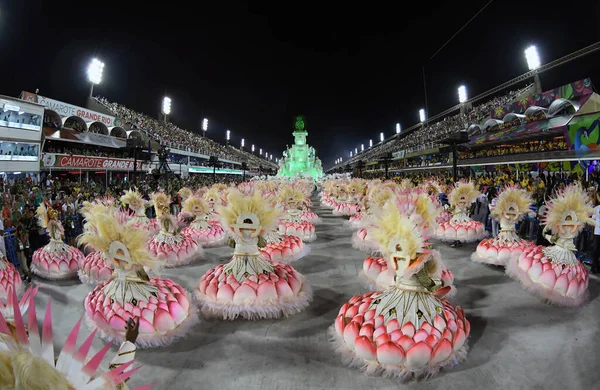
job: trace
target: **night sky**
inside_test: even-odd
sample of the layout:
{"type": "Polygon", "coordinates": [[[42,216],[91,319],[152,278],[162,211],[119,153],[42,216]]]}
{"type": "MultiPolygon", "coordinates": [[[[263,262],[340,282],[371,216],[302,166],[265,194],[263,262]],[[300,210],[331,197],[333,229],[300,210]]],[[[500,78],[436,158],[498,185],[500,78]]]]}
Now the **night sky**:
{"type": "MultiPolygon", "coordinates": [[[[294,115],[305,114],[310,143],[328,168],[335,158],[372,138],[376,142],[381,131],[392,134],[398,121],[406,128],[418,122],[418,109],[425,106],[421,66],[425,66],[429,115],[433,115],[457,103],[457,87],[464,83],[472,97],[527,71],[523,50],[531,44],[537,45],[543,64],[600,40],[597,17],[600,13],[600,1],[579,1],[572,6],[559,1],[494,1],[432,59],[434,53],[489,1],[423,2],[391,2],[388,9],[379,2],[255,2],[251,5],[231,2],[129,2],[78,2],[30,0],[0,0],[1,94],[18,96],[22,89],[74,104],[83,105],[89,89],[84,69],[94,55],[106,63],[102,85],[95,87],[95,93],[157,118],[162,98],[166,93],[174,101],[171,121],[186,129],[199,132],[203,115],[209,118],[209,136],[223,143],[226,128],[232,131],[232,143],[238,147],[241,138],[277,156],[292,140],[291,133],[294,115]]],[[[540,76],[545,90],[589,76],[600,84],[600,55],[596,53],[540,76]]]]}

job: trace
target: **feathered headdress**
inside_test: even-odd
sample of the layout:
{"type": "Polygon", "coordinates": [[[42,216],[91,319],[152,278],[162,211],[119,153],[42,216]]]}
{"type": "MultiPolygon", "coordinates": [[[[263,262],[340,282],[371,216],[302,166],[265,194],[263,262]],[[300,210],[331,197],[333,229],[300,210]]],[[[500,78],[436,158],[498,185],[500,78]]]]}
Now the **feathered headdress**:
{"type": "Polygon", "coordinates": [[[140,204],[144,204],[145,202],[140,193],[136,190],[126,190],[124,194],[120,198],[120,202],[127,205],[131,204],[131,203],[136,201],[140,203],[140,204]]]}
{"type": "Polygon", "coordinates": [[[284,185],[281,189],[278,194],[278,200],[283,203],[288,203],[295,202],[300,203],[304,202],[305,198],[303,193],[297,189],[288,185],[284,185]]]}
{"type": "Polygon", "coordinates": [[[36,213],[38,217],[38,225],[43,228],[47,228],[48,224],[51,219],[56,219],[58,216],[58,212],[45,202],[45,201],[40,204],[41,205],[37,208],[36,213]]]}
{"type": "Polygon", "coordinates": [[[171,200],[169,196],[162,192],[156,192],[152,194],[151,199],[153,203],[157,216],[167,213],[168,215],[171,200]]]}
{"type": "Polygon", "coordinates": [[[184,201],[190,197],[191,195],[192,197],[193,192],[190,188],[186,187],[182,187],[178,192],[178,193],[184,201]]]}
{"type": "Polygon", "coordinates": [[[83,234],[78,237],[78,245],[89,245],[97,251],[103,253],[106,259],[114,259],[116,254],[127,257],[125,253],[116,253],[119,251],[127,251],[130,262],[153,269],[157,269],[157,263],[148,250],[147,246],[148,234],[146,230],[136,228],[127,223],[130,219],[129,215],[120,211],[114,210],[111,212],[102,212],[99,208],[87,216],[83,234]]]}
{"type": "Polygon", "coordinates": [[[201,197],[193,195],[186,199],[183,205],[183,211],[186,212],[191,213],[195,215],[201,215],[209,213],[209,208],[207,203],[201,197]]]}
{"type": "Polygon", "coordinates": [[[579,183],[568,185],[565,189],[558,191],[552,199],[546,203],[547,208],[545,214],[542,218],[542,224],[546,225],[545,230],[550,229],[553,234],[559,234],[558,225],[567,221],[579,222],[577,233],[579,233],[585,224],[595,225],[595,220],[590,216],[594,214],[594,209],[587,193],[582,188],[579,183]]]}
{"type": "Polygon", "coordinates": [[[272,231],[277,225],[279,220],[282,216],[282,212],[279,208],[273,207],[264,199],[260,193],[256,192],[250,196],[245,196],[236,190],[232,190],[227,199],[227,206],[218,207],[217,211],[226,225],[230,227],[236,224],[238,216],[245,214],[254,214],[260,220],[260,224],[264,231],[272,231]]]}
{"type": "Polygon", "coordinates": [[[364,180],[360,179],[353,179],[347,186],[347,192],[353,195],[364,194],[366,190],[366,183],[364,180]]]}
{"type": "Polygon", "coordinates": [[[205,200],[210,203],[214,203],[215,205],[219,205],[223,203],[223,199],[222,199],[218,189],[213,187],[213,188],[209,189],[204,195],[204,200],[205,200]]]}
{"type": "Polygon", "coordinates": [[[491,213],[494,218],[499,219],[501,218],[503,213],[507,211],[511,207],[516,208],[513,212],[517,214],[517,221],[521,220],[526,213],[528,212],[532,202],[531,194],[527,191],[519,188],[513,185],[504,188],[497,197],[497,201],[494,208],[491,213]]]}
{"type": "Polygon", "coordinates": [[[449,197],[449,201],[452,206],[457,206],[460,202],[464,202],[466,205],[470,205],[480,194],[480,193],[475,187],[474,183],[470,181],[469,182],[459,181],[451,192],[449,197]]]}

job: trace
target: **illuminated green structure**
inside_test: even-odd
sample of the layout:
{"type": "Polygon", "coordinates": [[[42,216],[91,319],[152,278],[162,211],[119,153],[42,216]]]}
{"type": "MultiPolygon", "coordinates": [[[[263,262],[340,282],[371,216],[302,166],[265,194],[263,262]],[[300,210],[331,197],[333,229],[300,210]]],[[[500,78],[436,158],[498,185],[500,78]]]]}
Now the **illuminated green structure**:
{"type": "Polygon", "coordinates": [[[292,177],[311,177],[316,180],[323,176],[323,172],[321,160],[316,157],[314,148],[307,145],[306,140],[308,133],[305,129],[303,116],[297,116],[295,122],[295,126],[293,134],[295,139],[294,144],[291,149],[284,151],[283,156],[279,161],[279,168],[277,176],[292,177]]]}

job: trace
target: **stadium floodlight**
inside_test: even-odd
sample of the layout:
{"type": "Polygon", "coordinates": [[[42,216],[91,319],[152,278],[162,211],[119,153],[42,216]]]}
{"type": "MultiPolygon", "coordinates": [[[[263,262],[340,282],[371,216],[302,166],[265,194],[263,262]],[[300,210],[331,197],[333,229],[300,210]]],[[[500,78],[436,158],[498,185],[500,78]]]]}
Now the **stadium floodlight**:
{"type": "Polygon", "coordinates": [[[89,97],[91,98],[93,94],[93,88],[95,84],[100,84],[102,79],[103,71],[105,64],[96,58],[93,58],[88,66],[87,70],[87,74],[88,80],[91,84],[90,93],[89,97]]]}
{"type": "Polygon", "coordinates": [[[203,135],[205,138],[205,134],[208,128],[208,120],[207,118],[203,118],[202,123],[202,127],[203,135]]]}
{"type": "Polygon", "coordinates": [[[401,126],[400,123],[397,123],[396,126],[396,134],[400,134],[401,130],[401,126]]]}
{"type": "Polygon", "coordinates": [[[259,151],[259,155],[263,156],[262,155],[262,148],[260,148],[259,151]]]}
{"type": "Polygon", "coordinates": [[[358,148],[355,148],[354,154],[357,155],[358,153],[358,148]]]}
{"type": "Polygon", "coordinates": [[[525,50],[525,54],[529,70],[535,70],[539,68],[541,64],[541,63],[538,52],[536,46],[532,45],[525,50]]]}
{"type": "Polygon", "coordinates": [[[270,154],[269,157],[270,160],[274,159],[273,158],[272,154],[270,154]]]}
{"type": "Polygon", "coordinates": [[[364,150],[364,144],[361,144],[361,152],[365,151],[364,150]]]}
{"type": "Polygon", "coordinates": [[[277,164],[279,160],[278,159],[277,157],[275,160],[275,161],[277,164]]]}
{"type": "Polygon", "coordinates": [[[230,130],[226,130],[226,145],[228,145],[230,138],[230,130]]]}
{"type": "Polygon", "coordinates": [[[353,156],[353,152],[351,150],[349,154],[350,156],[351,158],[353,156]]]}
{"type": "Polygon", "coordinates": [[[241,140],[241,147],[242,149],[245,145],[245,141],[243,137],[241,140]]]}
{"type": "Polygon", "coordinates": [[[269,155],[268,152],[265,151],[265,158],[268,158],[269,155]]]}
{"type": "Polygon", "coordinates": [[[425,111],[424,109],[420,109],[419,111],[419,115],[420,121],[421,123],[425,122],[426,116],[425,111]]]}
{"type": "Polygon", "coordinates": [[[380,142],[383,142],[384,140],[384,134],[382,131],[380,134],[380,142]]]}
{"type": "Polygon", "coordinates": [[[253,154],[255,151],[255,147],[253,143],[251,146],[251,150],[253,154]]]}
{"type": "Polygon", "coordinates": [[[162,113],[166,116],[170,114],[171,112],[171,100],[169,97],[165,97],[163,98],[162,109],[162,113]]]}
{"type": "Polygon", "coordinates": [[[369,147],[372,147],[373,145],[373,141],[371,138],[369,141],[369,147]]]}
{"type": "Polygon", "coordinates": [[[458,87],[458,91],[459,103],[465,103],[467,100],[467,91],[465,86],[463,85],[462,85],[458,87]]]}

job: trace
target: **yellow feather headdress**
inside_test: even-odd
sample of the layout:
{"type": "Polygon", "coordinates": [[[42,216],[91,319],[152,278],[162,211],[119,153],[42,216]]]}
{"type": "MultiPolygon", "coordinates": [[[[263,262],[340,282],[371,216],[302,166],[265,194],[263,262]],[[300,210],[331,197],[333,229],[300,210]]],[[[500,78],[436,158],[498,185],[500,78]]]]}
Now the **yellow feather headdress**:
{"type": "Polygon", "coordinates": [[[475,187],[474,183],[470,181],[468,182],[461,181],[456,184],[454,188],[451,192],[449,196],[449,202],[452,206],[456,206],[459,202],[459,201],[463,195],[468,206],[481,194],[475,187]]]}
{"type": "Polygon", "coordinates": [[[584,224],[595,225],[595,221],[591,217],[594,213],[594,208],[586,191],[585,192],[579,183],[570,185],[556,193],[554,197],[546,203],[547,209],[542,221],[546,226],[544,230],[550,229],[553,234],[558,234],[558,225],[567,217],[569,213],[574,213],[581,224],[578,233],[582,230],[584,224]]]}
{"type": "Polygon", "coordinates": [[[193,195],[186,199],[183,205],[183,211],[195,214],[208,214],[209,210],[208,204],[201,197],[193,195]]]}
{"type": "Polygon", "coordinates": [[[129,215],[120,211],[113,210],[106,212],[99,208],[87,216],[83,234],[78,237],[78,243],[81,245],[88,245],[107,256],[109,255],[109,250],[112,243],[117,241],[122,243],[127,249],[131,261],[137,264],[151,268],[156,269],[158,264],[152,256],[147,248],[148,234],[146,230],[136,228],[127,223],[130,219],[129,215]]]}
{"type": "Polygon", "coordinates": [[[260,193],[256,192],[249,196],[245,196],[237,190],[232,190],[228,196],[227,201],[227,206],[220,206],[217,211],[224,223],[228,226],[233,226],[237,221],[238,216],[245,214],[256,214],[264,231],[270,231],[276,228],[282,215],[281,209],[271,206],[268,201],[264,199],[260,193]]]}
{"type": "Polygon", "coordinates": [[[145,200],[143,199],[141,194],[136,190],[126,190],[124,194],[120,198],[120,202],[126,205],[128,205],[136,201],[140,203],[141,204],[145,204],[145,200]]]}
{"type": "Polygon", "coordinates": [[[50,220],[58,218],[58,212],[51,207],[47,207],[46,203],[42,202],[38,208],[37,207],[36,212],[38,219],[38,225],[43,228],[47,228],[50,220]]]}
{"type": "Polygon", "coordinates": [[[284,185],[278,193],[277,197],[279,201],[284,203],[293,202],[300,202],[298,203],[304,202],[305,198],[304,194],[300,190],[288,185],[284,185]]]}
{"type": "Polygon", "coordinates": [[[498,199],[493,210],[492,209],[491,215],[498,220],[511,204],[516,204],[518,216],[517,221],[521,220],[523,217],[529,210],[532,203],[532,199],[531,195],[528,191],[518,188],[515,186],[506,186],[498,196],[498,199]]]}
{"type": "Polygon", "coordinates": [[[160,192],[156,192],[151,195],[151,200],[154,206],[157,217],[164,215],[169,213],[170,204],[171,200],[167,194],[160,192]]]}
{"type": "Polygon", "coordinates": [[[360,179],[353,179],[347,186],[347,192],[353,195],[364,194],[366,190],[366,183],[364,180],[360,179]]]}
{"type": "Polygon", "coordinates": [[[191,195],[192,197],[193,192],[190,188],[186,187],[182,187],[178,192],[178,193],[183,199],[184,200],[188,199],[191,195]]]}

